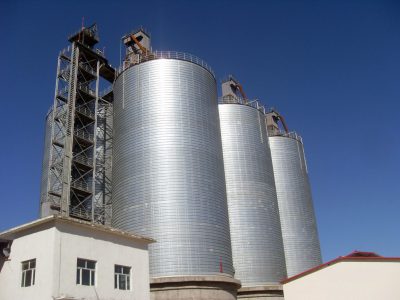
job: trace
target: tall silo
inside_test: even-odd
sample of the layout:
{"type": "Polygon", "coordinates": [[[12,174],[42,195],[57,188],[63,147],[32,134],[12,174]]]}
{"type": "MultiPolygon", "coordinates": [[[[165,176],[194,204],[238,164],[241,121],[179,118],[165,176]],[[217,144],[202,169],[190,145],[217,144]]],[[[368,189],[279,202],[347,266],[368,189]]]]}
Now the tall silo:
{"type": "Polygon", "coordinates": [[[293,276],[317,265],[321,264],[321,253],[313,204],[302,140],[300,136],[293,132],[289,132],[281,116],[277,113],[273,111],[267,114],[268,131],[278,199],[282,230],[287,272],[289,277],[293,276]],[[283,121],[286,131],[281,131],[276,123],[280,120],[283,121]]]}
{"type": "Polygon", "coordinates": [[[235,277],[241,281],[243,287],[239,292],[242,296],[246,294],[265,293],[269,291],[279,292],[279,282],[286,277],[285,261],[276,192],[270,151],[265,123],[265,111],[258,101],[251,102],[236,95],[238,84],[236,80],[231,77],[222,84],[223,94],[219,107],[226,183],[231,235],[232,248],[235,277]]]}
{"type": "Polygon", "coordinates": [[[217,102],[216,80],[211,70],[205,63],[191,55],[171,52],[151,52],[143,49],[149,35],[141,30],[125,37],[124,41],[128,48],[128,54],[123,70],[119,73],[114,86],[113,182],[112,189],[113,216],[112,226],[152,237],[157,241],[149,247],[153,299],[186,299],[190,296],[200,299],[235,299],[238,282],[232,279],[233,273],[222,149],[217,102]],[[205,288],[192,289],[198,284],[209,286],[205,288]],[[183,285],[187,289],[177,292],[183,285]]]}

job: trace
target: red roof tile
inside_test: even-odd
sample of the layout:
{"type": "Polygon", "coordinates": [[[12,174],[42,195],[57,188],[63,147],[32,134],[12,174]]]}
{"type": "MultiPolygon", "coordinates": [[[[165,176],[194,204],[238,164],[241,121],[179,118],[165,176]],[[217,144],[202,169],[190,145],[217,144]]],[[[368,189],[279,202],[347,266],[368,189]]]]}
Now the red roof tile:
{"type": "Polygon", "coordinates": [[[330,266],[339,262],[346,261],[400,261],[400,257],[383,257],[373,252],[369,252],[359,251],[356,250],[344,256],[339,256],[339,257],[325,263],[312,268],[291,277],[285,279],[280,282],[284,284],[292,281],[319,270],[330,266]]]}

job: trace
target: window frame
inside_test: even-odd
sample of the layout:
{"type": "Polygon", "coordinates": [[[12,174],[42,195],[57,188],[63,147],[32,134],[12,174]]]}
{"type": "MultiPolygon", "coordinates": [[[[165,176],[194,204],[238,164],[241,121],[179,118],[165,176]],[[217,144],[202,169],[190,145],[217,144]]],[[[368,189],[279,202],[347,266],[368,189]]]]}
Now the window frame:
{"type": "Polygon", "coordinates": [[[131,289],[131,276],[132,268],[133,267],[116,264],[114,266],[114,289],[130,291],[131,289]],[[122,288],[120,284],[121,280],[125,284],[122,288]],[[117,271],[117,268],[120,268],[120,271],[117,271]]]}
{"type": "Polygon", "coordinates": [[[21,287],[29,287],[35,285],[36,269],[36,258],[32,259],[31,259],[24,261],[21,262],[21,287]],[[28,274],[30,274],[30,277],[28,277],[28,274]],[[28,283],[29,280],[29,285],[28,283]]]}
{"type": "Polygon", "coordinates": [[[96,273],[97,261],[88,259],[81,258],[77,258],[76,273],[76,283],[77,285],[86,286],[96,286],[96,273]],[[84,278],[86,272],[88,272],[89,277],[87,282],[84,278]],[[93,264],[93,267],[88,265],[93,264]]]}

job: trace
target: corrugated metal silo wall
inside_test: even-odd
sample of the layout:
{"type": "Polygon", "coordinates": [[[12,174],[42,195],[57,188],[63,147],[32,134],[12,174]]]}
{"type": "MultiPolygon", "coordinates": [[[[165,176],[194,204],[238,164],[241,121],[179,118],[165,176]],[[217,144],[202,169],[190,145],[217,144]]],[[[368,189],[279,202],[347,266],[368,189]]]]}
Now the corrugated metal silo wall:
{"type": "Polygon", "coordinates": [[[277,283],[286,276],[284,254],[277,201],[271,157],[265,123],[265,116],[255,108],[239,104],[219,104],[225,173],[227,188],[227,194],[230,222],[233,258],[235,277],[241,281],[243,286],[249,286],[273,283],[277,283]]]}
{"type": "Polygon", "coordinates": [[[114,88],[114,132],[113,165],[113,214],[112,225],[118,228],[149,236],[158,241],[150,246],[150,272],[153,277],[177,275],[215,274],[220,272],[220,260],[225,274],[233,274],[222,150],[215,79],[212,74],[202,67],[191,62],[172,59],[159,59],[146,62],[130,67],[117,78],[114,88]]]}
{"type": "Polygon", "coordinates": [[[40,199],[40,217],[46,217],[49,213],[48,209],[45,209],[42,204],[47,201],[47,195],[48,181],[50,162],[51,141],[52,127],[52,110],[50,110],[46,116],[45,125],[45,133],[43,153],[42,170],[41,176],[40,199]]]}
{"type": "Polygon", "coordinates": [[[289,277],[297,274],[315,266],[321,264],[321,255],[316,222],[304,153],[303,144],[296,139],[290,137],[276,136],[269,137],[275,178],[281,222],[287,269],[289,277]]]}

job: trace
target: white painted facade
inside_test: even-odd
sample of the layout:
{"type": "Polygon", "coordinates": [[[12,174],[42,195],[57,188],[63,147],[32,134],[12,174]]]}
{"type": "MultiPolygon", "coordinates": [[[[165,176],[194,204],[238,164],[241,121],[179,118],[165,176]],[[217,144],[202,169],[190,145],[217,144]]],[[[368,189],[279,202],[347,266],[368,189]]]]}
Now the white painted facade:
{"type": "Polygon", "coordinates": [[[392,259],[388,258],[377,258],[375,259],[340,260],[315,271],[304,275],[283,284],[284,294],[285,300],[362,300],[400,300],[400,286],[399,282],[400,276],[400,259],[396,258],[392,259]]]}
{"type": "Polygon", "coordinates": [[[0,241],[12,240],[11,251],[8,259],[0,258],[0,300],[7,300],[32,300],[77,299],[96,300],[100,299],[115,300],[135,299],[140,300],[150,300],[148,244],[153,240],[147,238],[136,236],[106,227],[94,225],[65,218],[51,216],[46,218],[15,228],[0,234],[0,241]],[[95,275],[95,286],[89,286],[76,284],[78,258],[96,261],[95,275]],[[130,290],[120,290],[114,288],[114,268],[115,264],[131,267],[130,278],[130,290]],[[22,270],[21,262],[36,258],[35,279],[34,285],[27,287],[21,287],[22,270]]]}

